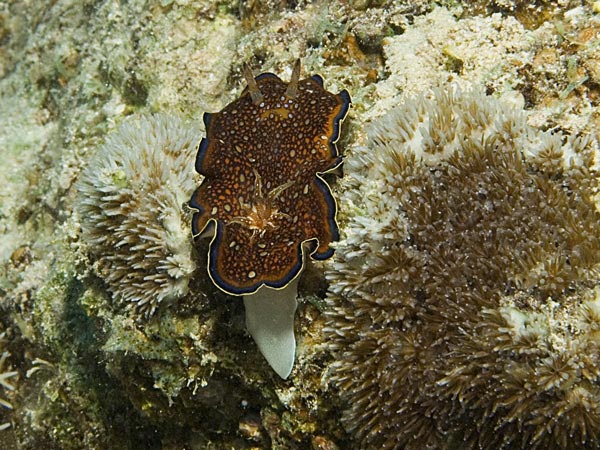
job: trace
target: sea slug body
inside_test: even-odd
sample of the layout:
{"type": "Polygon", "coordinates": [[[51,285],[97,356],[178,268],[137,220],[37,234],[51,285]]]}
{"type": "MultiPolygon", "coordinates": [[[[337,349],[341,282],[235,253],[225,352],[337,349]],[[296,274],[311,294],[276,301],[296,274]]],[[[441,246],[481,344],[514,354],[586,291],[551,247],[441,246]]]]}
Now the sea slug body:
{"type": "Polygon", "coordinates": [[[291,82],[286,83],[272,73],[264,73],[254,78],[248,77],[248,85],[239,98],[217,113],[204,115],[207,135],[200,143],[195,169],[206,178],[193,195],[189,205],[198,210],[192,221],[193,234],[199,237],[211,223],[217,228],[209,249],[209,274],[216,285],[225,292],[235,295],[254,293],[262,285],[274,288],[283,288],[299,274],[303,266],[304,246],[313,259],[327,259],[333,252],[329,244],[339,237],[335,218],[336,206],[329,187],[320,175],[336,168],[342,162],[335,144],[339,136],[340,124],[346,115],[350,104],[350,95],[344,90],[335,95],[325,90],[320,76],[299,80],[299,64],[297,64],[291,82]]]}
{"type": "Polygon", "coordinates": [[[239,98],[217,113],[204,115],[207,136],[200,143],[196,161],[196,171],[206,177],[191,198],[190,206],[198,210],[192,218],[192,230],[195,237],[212,237],[207,259],[209,275],[217,287],[227,293],[244,297],[247,328],[266,360],[279,376],[285,379],[290,375],[295,357],[294,318],[296,307],[298,277],[304,266],[306,253],[314,259],[328,259],[333,253],[330,243],[338,239],[336,204],[329,186],[321,176],[337,168],[343,161],[336,148],[342,122],[350,107],[350,95],[344,90],[336,95],[324,90],[322,78],[316,75],[300,81],[300,64],[297,60],[290,82],[286,83],[272,73],[264,73],[254,78],[247,67],[244,74],[248,85],[239,98]]]}

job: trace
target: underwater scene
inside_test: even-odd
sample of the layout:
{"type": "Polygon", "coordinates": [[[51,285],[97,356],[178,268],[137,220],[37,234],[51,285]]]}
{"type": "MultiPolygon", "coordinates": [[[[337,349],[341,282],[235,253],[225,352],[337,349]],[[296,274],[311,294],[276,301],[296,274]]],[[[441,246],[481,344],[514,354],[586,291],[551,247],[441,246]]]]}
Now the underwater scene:
{"type": "Polygon", "coordinates": [[[0,450],[600,450],[600,0],[0,0],[0,450]]]}

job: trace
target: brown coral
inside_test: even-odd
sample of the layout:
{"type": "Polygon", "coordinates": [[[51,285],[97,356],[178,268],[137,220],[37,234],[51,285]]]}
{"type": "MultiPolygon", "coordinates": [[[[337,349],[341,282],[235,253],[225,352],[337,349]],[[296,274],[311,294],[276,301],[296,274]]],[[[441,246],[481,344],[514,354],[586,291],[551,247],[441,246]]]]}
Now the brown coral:
{"type": "Polygon", "coordinates": [[[331,282],[327,333],[337,357],[332,378],[349,405],[343,419],[363,448],[408,449],[510,449],[515,448],[550,449],[600,448],[600,364],[598,353],[600,318],[600,293],[597,268],[600,261],[600,217],[594,199],[598,186],[594,157],[598,147],[594,140],[540,132],[528,126],[521,115],[482,93],[438,90],[429,98],[423,96],[394,109],[370,129],[368,147],[358,148],[346,163],[348,176],[339,210],[350,216],[328,277],[331,282]]]}

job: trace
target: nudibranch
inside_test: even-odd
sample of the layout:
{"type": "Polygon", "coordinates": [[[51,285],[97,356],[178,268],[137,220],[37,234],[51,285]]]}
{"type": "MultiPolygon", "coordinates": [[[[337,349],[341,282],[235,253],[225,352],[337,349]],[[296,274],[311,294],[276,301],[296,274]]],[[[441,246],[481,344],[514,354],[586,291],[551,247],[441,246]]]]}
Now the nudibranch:
{"type": "Polygon", "coordinates": [[[191,219],[194,238],[212,237],[209,248],[208,267],[209,276],[217,287],[231,295],[244,296],[247,326],[263,354],[279,375],[286,379],[292,369],[295,350],[293,319],[296,306],[297,278],[303,268],[307,255],[318,260],[329,258],[333,253],[330,243],[338,239],[335,200],[323,175],[336,169],[343,161],[336,147],[341,125],[352,102],[346,89],[335,95],[324,89],[322,78],[317,75],[300,80],[300,62],[296,61],[290,82],[286,83],[270,72],[253,77],[248,67],[244,73],[247,84],[240,97],[217,113],[204,113],[206,136],[199,144],[195,168],[205,178],[191,198],[190,206],[198,210],[191,219]]]}

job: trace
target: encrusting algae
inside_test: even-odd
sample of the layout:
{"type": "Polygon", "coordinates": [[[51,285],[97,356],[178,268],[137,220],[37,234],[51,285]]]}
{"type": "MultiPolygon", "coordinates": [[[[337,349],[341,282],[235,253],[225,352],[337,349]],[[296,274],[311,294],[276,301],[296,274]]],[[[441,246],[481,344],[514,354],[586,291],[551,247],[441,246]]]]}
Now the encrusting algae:
{"type": "Polygon", "coordinates": [[[600,215],[597,209],[597,142],[589,137],[571,137],[539,131],[527,125],[523,115],[478,91],[462,92],[451,87],[409,100],[391,111],[370,127],[367,146],[358,148],[347,158],[340,207],[348,219],[327,276],[330,282],[327,337],[336,357],[332,378],[348,405],[342,420],[363,449],[567,449],[600,448],[600,363],[599,359],[600,299],[597,268],[600,261],[600,215]]]}

